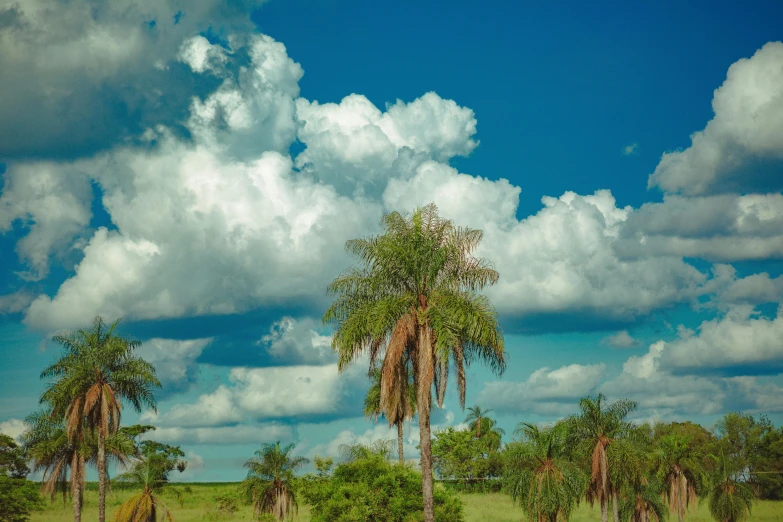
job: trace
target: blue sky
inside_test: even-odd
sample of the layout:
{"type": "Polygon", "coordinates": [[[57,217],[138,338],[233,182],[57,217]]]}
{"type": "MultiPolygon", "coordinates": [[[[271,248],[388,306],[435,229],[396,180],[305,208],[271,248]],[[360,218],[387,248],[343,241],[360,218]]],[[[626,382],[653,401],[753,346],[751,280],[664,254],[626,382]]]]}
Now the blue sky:
{"type": "MultiPolygon", "coordinates": [[[[324,286],[351,262],[341,249],[345,240],[377,232],[381,214],[434,201],[449,219],[486,231],[480,254],[494,262],[502,278],[489,292],[506,332],[508,369],[500,379],[477,365],[469,369],[468,403],[492,408],[508,434],[518,421],[550,421],[573,412],[579,397],[600,392],[639,401],[638,420],[693,419],[709,427],[726,411],[765,413],[783,422],[783,318],[778,319],[783,269],[783,45],[778,27],[783,7],[773,2],[631,5],[625,2],[559,2],[550,4],[320,1],[201,1],[182,11],[179,2],[40,1],[49,11],[0,0],[0,187],[0,376],[0,430],[16,435],[42,389],[39,371],[59,353],[47,340],[58,330],[84,327],[94,315],[123,319],[123,331],[143,341],[142,354],[155,362],[163,381],[157,416],[146,411],[140,419],[160,426],[154,438],[181,445],[191,457],[190,480],[231,480],[243,477],[241,464],[262,441],[296,441],[301,454],[334,454],[340,443],[392,436],[383,423],[366,422],[357,414],[367,383],[361,365],[338,377],[320,317],[328,303],[324,286]]],[[[432,421],[439,427],[459,424],[465,417],[452,393],[432,421]]],[[[406,440],[411,455],[419,435],[414,428],[406,440]]]]}

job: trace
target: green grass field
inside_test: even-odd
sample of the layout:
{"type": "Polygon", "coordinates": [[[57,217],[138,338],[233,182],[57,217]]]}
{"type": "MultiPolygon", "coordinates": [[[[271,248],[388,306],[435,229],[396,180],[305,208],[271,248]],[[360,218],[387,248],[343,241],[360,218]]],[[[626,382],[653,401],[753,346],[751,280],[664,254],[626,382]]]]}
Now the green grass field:
{"type": "MultiPolygon", "coordinates": [[[[177,501],[169,495],[163,497],[165,502],[172,510],[176,522],[215,522],[248,521],[252,520],[252,512],[249,506],[242,506],[240,510],[232,516],[218,514],[215,509],[215,496],[236,490],[236,484],[226,483],[222,484],[182,484],[177,486],[181,491],[188,487],[190,492],[184,492],[184,504],[181,508],[177,501]]],[[[517,507],[513,506],[508,496],[502,494],[491,493],[487,494],[465,494],[461,495],[465,505],[465,522],[519,522],[522,518],[522,511],[517,507]]],[[[760,501],[755,504],[750,520],[760,522],[783,521],[783,502],[760,501]]],[[[42,512],[35,513],[30,522],[66,522],[72,519],[72,509],[59,500],[50,505],[42,512]]],[[[87,491],[82,521],[87,522],[97,522],[97,491],[87,491]]],[[[583,504],[572,517],[573,522],[600,521],[600,512],[597,507],[592,509],[587,505],[583,504]]],[[[132,492],[116,490],[110,494],[107,505],[107,517],[111,517],[116,508],[132,492]]],[[[686,518],[686,522],[705,522],[712,521],[705,504],[700,504],[695,511],[686,518]]],[[[296,522],[305,522],[309,520],[309,510],[307,506],[301,506],[296,522]]]]}

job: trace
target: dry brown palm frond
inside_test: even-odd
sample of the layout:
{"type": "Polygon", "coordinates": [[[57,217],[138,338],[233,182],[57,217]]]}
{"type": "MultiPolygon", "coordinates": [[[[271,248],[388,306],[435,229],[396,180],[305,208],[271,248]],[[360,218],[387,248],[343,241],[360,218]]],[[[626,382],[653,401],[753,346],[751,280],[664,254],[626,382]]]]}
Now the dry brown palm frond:
{"type": "Polygon", "coordinates": [[[438,370],[436,374],[438,378],[436,387],[437,393],[437,403],[439,408],[443,408],[443,403],[445,396],[448,379],[449,369],[448,358],[441,358],[438,365],[438,370]]]}
{"type": "Polygon", "coordinates": [[[387,415],[388,421],[393,422],[392,416],[396,416],[400,411],[404,412],[407,408],[399,403],[405,402],[405,391],[407,387],[407,368],[406,360],[408,356],[407,352],[415,339],[414,319],[410,314],[406,314],[397,323],[389,341],[381,370],[381,408],[387,415]]]}

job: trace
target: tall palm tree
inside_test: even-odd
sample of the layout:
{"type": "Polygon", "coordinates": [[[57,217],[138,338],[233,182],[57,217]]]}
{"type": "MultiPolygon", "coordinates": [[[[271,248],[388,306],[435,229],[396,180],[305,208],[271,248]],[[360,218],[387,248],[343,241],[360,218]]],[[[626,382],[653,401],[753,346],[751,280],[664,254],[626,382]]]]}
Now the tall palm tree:
{"type": "Polygon", "coordinates": [[[21,438],[23,448],[32,461],[34,471],[42,471],[41,490],[44,495],[49,495],[52,501],[57,493],[61,492],[64,500],[69,492],[73,500],[74,522],[80,522],[81,518],[85,480],[85,450],[81,439],[69,439],[63,422],[58,418],[52,418],[48,411],[40,410],[30,415],[25,419],[26,429],[21,438]]]}
{"type": "Polygon", "coordinates": [[[477,438],[481,438],[482,420],[486,419],[488,413],[492,411],[491,409],[483,410],[480,406],[476,405],[476,406],[468,408],[468,413],[465,419],[465,422],[469,423],[469,429],[474,432],[477,438]]]}
{"type": "Polygon", "coordinates": [[[119,320],[108,326],[100,317],[95,317],[91,329],[55,335],[52,339],[64,348],[65,352],[58,360],[43,371],[41,377],[53,380],[40,399],[52,406],[52,416],[65,418],[65,429],[70,441],[83,440],[85,428],[97,436],[97,465],[99,477],[99,522],[105,522],[105,499],[108,480],[107,467],[106,439],[119,428],[121,413],[121,400],[127,400],[137,412],[141,412],[143,406],[155,409],[156,402],[152,391],[153,387],[160,386],[152,365],[132,353],[141,343],[116,335],[115,330],[119,320]]]}
{"type": "Polygon", "coordinates": [[[279,441],[275,444],[263,444],[260,450],[256,451],[254,457],[246,461],[244,466],[249,469],[247,477],[242,485],[246,495],[254,505],[254,514],[257,518],[262,513],[270,513],[278,520],[286,519],[291,520],[298,506],[293,488],[293,484],[296,470],[310,461],[303,457],[293,457],[291,453],[295,446],[293,443],[282,448],[279,441]]]}
{"type": "Polygon", "coordinates": [[[507,458],[504,468],[505,481],[510,491],[513,501],[519,503],[531,522],[563,522],[567,521],[582,495],[588,479],[582,470],[567,458],[568,450],[568,440],[561,426],[552,427],[541,429],[534,425],[521,422],[516,431],[521,437],[521,441],[512,443],[507,448],[507,458]]]}
{"type": "Polygon", "coordinates": [[[735,465],[722,452],[720,456],[710,455],[717,463],[711,480],[712,484],[709,496],[709,509],[712,516],[717,522],[744,522],[750,515],[754,496],[752,490],[747,483],[738,480],[738,475],[741,471],[739,466],[735,465]]]}
{"type": "Polygon", "coordinates": [[[372,383],[364,401],[364,411],[365,417],[377,420],[380,415],[385,416],[390,426],[395,426],[397,430],[398,458],[400,463],[404,463],[404,455],[403,444],[404,440],[403,425],[406,420],[410,420],[415,415],[416,407],[416,393],[412,378],[408,371],[395,373],[395,377],[406,380],[408,385],[402,383],[395,383],[394,388],[400,395],[394,404],[386,404],[381,402],[381,370],[376,368],[369,373],[372,383]]]}
{"type": "Polygon", "coordinates": [[[654,455],[657,478],[665,485],[664,495],[669,505],[671,513],[676,513],[678,517],[678,522],[682,522],[688,507],[695,506],[697,495],[704,486],[707,478],[703,462],[702,455],[697,454],[690,443],[690,438],[676,435],[669,435],[660,439],[654,455]]]}
{"type": "Polygon", "coordinates": [[[182,504],[182,495],[180,491],[169,486],[165,470],[159,463],[149,459],[141,459],[135,463],[131,469],[117,477],[118,482],[138,487],[142,491],[130,497],[117,508],[114,515],[114,522],[157,522],[158,518],[163,521],[173,522],[173,518],[169,509],[162,500],[161,496],[163,492],[172,493],[178,501],[182,504]]]}
{"type": "Polygon", "coordinates": [[[606,397],[601,393],[596,398],[586,397],[580,400],[581,413],[569,419],[568,423],[572,436],[578,443],[583,454],[589,456],[590,480],[585,496],[589,503],[599,502],[601,509],[602,522],[608,522],[608,501],[612,493],[607,448],[615,439],[630,430],[630,425],[626,420],[627,416],[636,408],[636,403],[625,399],[619,400],[605,407],[606,397]]]}
{"type": "Polygon", "coordinates": [[[498,280],[498,274],[487,262],[472,255],[483,236],[481,231],[455,227],[454,222],[438,217],[436,205],[430,204],[407,217],[396,212],[385,215],[382,221],[385,231],[379,236],[348,241],[345,248],[364,265],[350,268],[330,284],[328,292],[337,297],[324,316],[324,321],[335,326],[332,346],[339,353],[338,367],[341,371],[363,354],[369,353],[371,367],[381,367],[381,397],[392,403],[401,395],[396,389],[402,380],[393,376],[410,362],[416,389],[416,404],[420,433],[422,485],[425,522],[434,522],[430,413],[434,388],[437,404],[442,407],[450,365],[454,367],[461,406],[465,406],[465,365],[477,358],[484,360],[499,375],[505,368],[503,341],[495,311],[487,298],[477,292],[498,280]]]}

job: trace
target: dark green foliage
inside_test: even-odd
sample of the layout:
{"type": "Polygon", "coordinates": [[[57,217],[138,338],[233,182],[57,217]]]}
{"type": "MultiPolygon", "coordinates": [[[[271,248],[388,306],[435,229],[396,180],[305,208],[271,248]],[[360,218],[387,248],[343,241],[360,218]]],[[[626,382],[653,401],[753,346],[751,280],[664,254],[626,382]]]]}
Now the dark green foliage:
{"type": "Polygon", "coordinates": [[[0,474],[0,522],[23,522],[28,520],[32,511],[43,508],[44,503],[36,484],[23,478],[12,478],[4,474],[0,474]]]}
{"type": "Polygon", "coordinates": [[[25,478],[30,471],[26,463],[26,458],[24,450],[9,436],[0,433],[0,475],[4,475],[18,479],[25,478]]]}
{"type": "Polygon", "coordinates": [[[168,480],[168,475],[175,469],[180,472],[184,472],[187,466],[187,462],[184,458],[186,454],[177,446],[173,446],[150,440],[140,442],[138,450],[141,457],[154,463],[163,470],[165,479],[168,480]]]}
{"type": "MultiPolygon", "coordinates": [[[[316,522],[406,522],[423,520],[423,501],[420,474],[411,468],[398,464],[391,464],[384,455],[368,453],[358,458],[338,465],[331,478],[311,476],[302,481],[301,494],[311,506],[311,521],[316,522]]],[[[436,487],[434,493],[434,504],[435,520],[441,522],[460,522],[463,518],[461,501],[443,487],[436,487]]]]}

